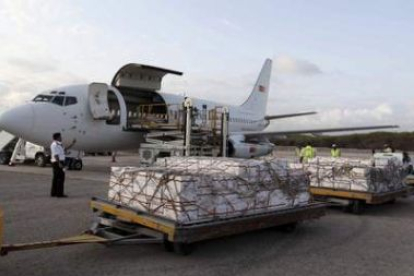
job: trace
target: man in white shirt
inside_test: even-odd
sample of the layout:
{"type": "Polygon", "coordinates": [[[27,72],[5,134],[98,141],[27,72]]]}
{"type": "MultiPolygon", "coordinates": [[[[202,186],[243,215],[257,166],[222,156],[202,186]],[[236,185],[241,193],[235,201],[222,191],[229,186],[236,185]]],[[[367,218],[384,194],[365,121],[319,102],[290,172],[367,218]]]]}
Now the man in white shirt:
{"type": "MultiPolygon", "coordinates": [[[[50,147],[51,153],[51,161],[53,169],[53,175],[51,191],[51,197],[68,197],[64,193],[64,189],[65,173],[63,169],[65,162],[65,150],[62,144],[62,138],[60,133],[53,133],[53,141],[50,147]]],[[[68,148],[72,147],[76,141],[75,139],[72,144],[68,148]]]]}

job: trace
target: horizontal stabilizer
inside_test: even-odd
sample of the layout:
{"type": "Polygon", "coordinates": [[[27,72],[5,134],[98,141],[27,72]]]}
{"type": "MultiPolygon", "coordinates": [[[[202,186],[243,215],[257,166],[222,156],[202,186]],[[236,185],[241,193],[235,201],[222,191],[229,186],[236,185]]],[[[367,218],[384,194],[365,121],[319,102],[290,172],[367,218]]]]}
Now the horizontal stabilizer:
{"type": "Polygon", "coordinates": [[[303,116],[314,115],[318,113],[316,112],[303,112],[301,113],[284,114],[276,115],[268,115],[263,118],[266,120],[274,120],[287,118],[294,117],[303,116]]]}
{"type": "Polygon", "coordinates": [[[390,129],[399,128],[399,126],[397,125],[382,125],[378,126],[370,126],[354,127],[338,128],[320,129],[298,130],[283,131],[265,132],[241,132],[231,133],[237,135],[237,134],[244,135],[245,137],[249,137],[272,136],[282,135],[303,134],[314,134],[321,133],[336,132],[359,131],[371,130],[386,129],[390,129]]]}

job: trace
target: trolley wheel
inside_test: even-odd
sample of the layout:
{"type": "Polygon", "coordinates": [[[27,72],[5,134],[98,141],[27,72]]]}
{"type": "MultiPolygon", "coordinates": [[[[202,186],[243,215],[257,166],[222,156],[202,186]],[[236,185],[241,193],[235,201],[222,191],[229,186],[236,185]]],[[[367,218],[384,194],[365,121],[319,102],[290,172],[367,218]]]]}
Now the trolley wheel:
{"type": "Polygon", "coordinates": [[[163,244],[165,251],[170,252],[174,252],[174,243],[173,243],[169,241],[165,238],[164,237],[163,244]]]}
{"type": "Polygon", "coordinates": [[[397,200],[396,198],[392,199],[386,203],[390,204],[395,204],[397,200]]]}
{"type": "Polygon", "coordinates": [[[180,254],[178,255],[186,256],[190,254],[194,251],[194,244],[189,243],[175,242],[173,244],[175,253],[180,254]]]}
{"type": "Polygon", "coordinates": [[[297,229],[298,223],[299,222],[292,222],[294,223],[284,224],[286,225],[281,225],[279,229],[283,232],[286,233],[292,233],[297,229]]]}
{"type": "Polygon", "coordinates": [[[347,206],[345,210],[353,214],[359,215],[363,213],[365,209],[365,202],[360,200],[353,200],[350,205],[347,206]]]}

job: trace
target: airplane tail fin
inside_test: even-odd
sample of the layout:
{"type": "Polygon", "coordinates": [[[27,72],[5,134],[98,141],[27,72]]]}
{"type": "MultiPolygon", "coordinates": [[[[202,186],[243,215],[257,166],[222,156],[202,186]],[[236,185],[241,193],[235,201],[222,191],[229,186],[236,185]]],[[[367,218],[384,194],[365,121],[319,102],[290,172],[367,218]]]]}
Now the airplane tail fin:
{"type": "Polygon", "coordinates": [[[272,60],[267,58],[262,68],[258,78],[250,95],[248,99],[240,106],[246,109],[253,112],[258,117],[263,118],[266,114],[267,101],[268,101],[269,88],[272,66],[272,60]]]}

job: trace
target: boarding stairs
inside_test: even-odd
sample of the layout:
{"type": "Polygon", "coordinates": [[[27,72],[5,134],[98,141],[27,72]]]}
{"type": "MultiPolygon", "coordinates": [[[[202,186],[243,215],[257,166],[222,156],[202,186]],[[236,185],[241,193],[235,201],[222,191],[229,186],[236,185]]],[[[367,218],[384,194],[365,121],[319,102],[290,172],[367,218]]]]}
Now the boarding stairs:
{"type": "Polygon", "coordinates": [[[0,130],[0,151],[2,151],[12,143],[16,138],[15,136],[7,132],[3,131],[0,130]]]}
{"type": "Polygon", "coordinates": [[[7,132],[0,130],[0,164],[5,165],[7,164],[22,163],[24,162],[24,141],[13,135],[7,132]]]}

